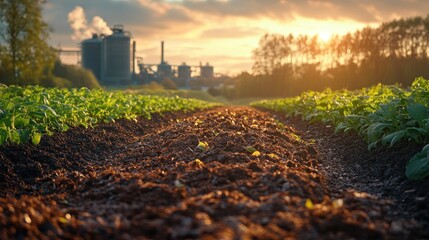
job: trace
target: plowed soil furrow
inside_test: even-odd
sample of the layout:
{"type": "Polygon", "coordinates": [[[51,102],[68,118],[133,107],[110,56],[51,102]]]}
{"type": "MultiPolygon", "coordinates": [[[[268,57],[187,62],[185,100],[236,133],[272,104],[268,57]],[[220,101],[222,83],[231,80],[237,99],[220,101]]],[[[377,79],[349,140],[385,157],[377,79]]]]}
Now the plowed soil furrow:
{"type": "Polygon", "coordinates": [[[341,148],[330,148],[323,145],[322,137],[329,141],[329,135],[312,134],[308,125],[300,125],[297,121],[275,120],[274,115],[250,108],[218,108],[200,112],[170,114],[136,122],[124,121],[101,125],[93,129],[75,129],[43,139],[41,145],[7,146],[0,147],[0,238],[91,239],[412,239],[429,237],[425,217],[408,216],[397,207],[397,199],[374,192],[372,187],[365,188],[362,181],[348,184],[354,172],[340,164],[333,152],[330,156],[327,149],[341,153],[341,148]]]}

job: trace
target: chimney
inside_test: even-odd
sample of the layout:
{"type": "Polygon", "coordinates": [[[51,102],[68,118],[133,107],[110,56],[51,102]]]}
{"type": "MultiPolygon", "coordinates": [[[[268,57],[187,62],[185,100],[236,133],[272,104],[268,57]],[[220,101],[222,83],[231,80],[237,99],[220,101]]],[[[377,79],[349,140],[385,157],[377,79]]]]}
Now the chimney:
{"type": "Polygon", "coordinates": [[[161,63],[164,63],[164,41],[162,41],[161,44],[161,63]]]}
{"type": "Polygon", "coordinates": [[[136,41],[133,41],[132,50],[132,65],[133,63],[132,67],[133,77],[135,76],[135,70],[136,54],[136,41]]]}

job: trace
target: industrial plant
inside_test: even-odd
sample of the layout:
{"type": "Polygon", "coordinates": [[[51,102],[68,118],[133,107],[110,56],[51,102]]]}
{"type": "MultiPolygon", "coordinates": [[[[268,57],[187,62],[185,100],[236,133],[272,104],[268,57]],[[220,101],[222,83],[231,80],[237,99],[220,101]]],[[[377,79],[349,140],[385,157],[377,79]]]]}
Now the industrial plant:
{"type": "Polygon", "coordinates": [[[214,67],[209,64],[189,65],[185,63],[178,65],[172,65],[165,61],[164,56],[164,41],[161,42],[161,62],[157,64],[155,63],[144,63],[141,57],[136,56],[136,41],[131,41],[132,37],[130,32],[124,30],[123,25],[115,25],[112,29],[112,35],[101,35],[93,34],[93,37],[85,40],[81,42],[82,64],[83,67],[92,71],[94,75],[102,85],[107,86],[133,85],[146,84],[153,82],[161,83],[167,79],[172,80],[179,88],[190,88],[194,86],[193,82],[200,80],[207,82],[209,80],[214,79],[214,67]],[[137,65],[139,72],[137,73],[135,68],[137,65]],[[199,72],[199,77],[195,75],[199,72]]]}

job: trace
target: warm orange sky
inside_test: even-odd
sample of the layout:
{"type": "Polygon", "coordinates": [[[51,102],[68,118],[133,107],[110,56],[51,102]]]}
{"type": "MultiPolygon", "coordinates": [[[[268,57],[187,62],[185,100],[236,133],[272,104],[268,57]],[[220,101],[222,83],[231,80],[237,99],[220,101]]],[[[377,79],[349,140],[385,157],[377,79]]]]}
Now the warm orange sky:
{"type": "Polygon", "coordinates": [[[369,25],[376,26],[381,22],[401,17],[426,16],[425,8],[429,11],[429,1],[425,0],[298,0],[48,0],[44,12],[45,20],[55,29],[51,36],[51,43],[62,48],[74,48],[93,31],[104,31],[105,25],[123,24],[126,30],[131,32],[137,44],[137,55],[144,58],[144,63],[160,63],[160,41],[164,39],[166,60],[171,64],[180,65],[183,61],[190,65],[209,62],[215,67],[215,72],[233,74],[243,71],[250,71],[253,63],[252,52],[258,45],[259,38],[266,33],[295,34],[318,34],[327,40],[331,34],[344,34],[369,25]]]}

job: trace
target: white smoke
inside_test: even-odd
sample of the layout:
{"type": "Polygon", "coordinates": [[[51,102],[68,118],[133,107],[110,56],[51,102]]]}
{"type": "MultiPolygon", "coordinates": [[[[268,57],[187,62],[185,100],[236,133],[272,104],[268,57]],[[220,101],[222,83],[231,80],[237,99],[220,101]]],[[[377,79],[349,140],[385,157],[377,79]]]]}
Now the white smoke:
{"type": "Polygon", "coordinates": [[[80,6],[76,6],[68,15],[68,21],[73,32],[72,39],[78,41],[89,38],[91,37],[93,33],[110,35],[112,32],[105,21],[101,17],[97,16],[94,17],[89,25],[88,24],[86,16],[84,9],[80,6]]]}

